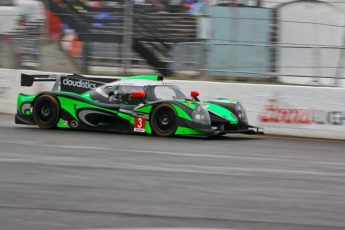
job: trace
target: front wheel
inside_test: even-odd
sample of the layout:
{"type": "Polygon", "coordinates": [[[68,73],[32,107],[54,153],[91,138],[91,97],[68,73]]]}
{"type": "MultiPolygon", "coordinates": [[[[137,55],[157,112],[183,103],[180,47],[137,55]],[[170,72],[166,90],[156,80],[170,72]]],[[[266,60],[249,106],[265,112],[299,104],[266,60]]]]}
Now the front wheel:
{"type": "Polygon", "coordinates": [[[170,104],[164,103],[159,105],[154,109],[154,110],[151,116],[151,125],[154,132],[156,134],[159,136],[166,137],[172,136],[176,131],[178,127],[178,118],[177,114],[175,110],[170,104]]]}
{"type": "Polygon", "coordinates": [[[33,105],[33,119],[36,125],[43,129],[49,129],[54,127],[57,123],[60,116],[60,108],[57,100],[54,96],[46,94],[41,94],[35,101],[33,105]]]}

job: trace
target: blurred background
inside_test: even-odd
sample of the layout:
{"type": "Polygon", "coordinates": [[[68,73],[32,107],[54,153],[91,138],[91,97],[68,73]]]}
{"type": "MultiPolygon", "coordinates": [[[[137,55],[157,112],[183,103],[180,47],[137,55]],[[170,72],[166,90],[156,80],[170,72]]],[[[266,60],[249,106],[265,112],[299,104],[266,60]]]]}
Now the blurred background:
{"type": "Polygon", "coordinates": [[[27,69],[88,74],[123,76],[127,75],[152,73],[180,79],[195,79],[237,82],[263,82],[344,87],[345,39],[345,2],[340,0],[325,1],[307,0],[290,1],[286,0],[124,0],[102,1],[74,0],[0,0],[0,68],[27,69]]]}
{"type": "MultiPolygon", "coordinates": [[[[74,0],[0,0],[0,68],[21,70],[16,71],[0,69],[0,109],[16,112],[17,93],[40,92],[45,89],[43,84],[25,89],[19,86],[19,73],[22,69],[64,73],[75,73],[93,75],[124,76],[142,74],[160,74],[170,79],[203,80],[229,82],[269,83],[275,86],[240,84],[225,86],[204,87],[209,97],[225,91],[248,106],[250,124],[263,126],[265,131],[292,136],[226,136],[218,140],[190,138],[163,138],[135,135],[109,134],[98,132],[69,132],[61,130],[41,130],[35,127],[13,126],[14,117],[0,114],[0,229],[11,230],[31,229],[36,230],[135,228],[131,230],[156,227],[177,227],[182,228],[195,227],[250,230],[345,230],[345,172],[344,141],[311,139],[305,136],[345,138],[345,93],[340,87],[345,87],[345,0],[297,0],[124,0],[102,1],[74,0]],[[311,87],[279,87],[278,84],[291,84],[338,87],[332,89],[311,87]]],[[[192,83],[186,85],[187,90],[194,87],[192,83]]]]}

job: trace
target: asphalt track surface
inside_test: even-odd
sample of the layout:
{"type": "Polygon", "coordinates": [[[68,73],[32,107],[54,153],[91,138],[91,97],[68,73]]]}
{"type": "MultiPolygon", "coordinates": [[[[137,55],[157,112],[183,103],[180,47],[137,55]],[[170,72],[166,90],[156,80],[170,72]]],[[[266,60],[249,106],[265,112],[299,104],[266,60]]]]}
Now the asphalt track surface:
{"type": "Polygon", "coordinates": [[[172,227],[207,228],[227,228],[243,230],[298,229],[308,230],[345,229],[345,142],[340,142],[248,136],[228,136],[215,140],[188,138],[163,138],[147,136],[92,132],[77,132],[62,130],[42,130],[35,127],[14,125],[13,117],[0,117],[0,229],[8,230],[17,229],[34,230],[79,229],[172,227]]]}

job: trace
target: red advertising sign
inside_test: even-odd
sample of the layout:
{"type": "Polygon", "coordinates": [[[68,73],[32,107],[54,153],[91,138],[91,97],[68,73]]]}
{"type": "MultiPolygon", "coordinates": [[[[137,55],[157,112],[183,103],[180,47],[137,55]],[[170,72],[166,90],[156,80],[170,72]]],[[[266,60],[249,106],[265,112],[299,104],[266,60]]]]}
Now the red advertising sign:
{"type": "Polygon", "coordinates": [[[314,123],[314,119],[313,110],[311,109],[306,109],[284,108],[280,108],[279,105],[279,101],[271,99],[272,100],[268,100],[268,104],[265,107],[265,111],[259,114],[259,121],[260,121],[264,123],[275,123],[296,124],[300,124],[309,125],[314,123]]]}

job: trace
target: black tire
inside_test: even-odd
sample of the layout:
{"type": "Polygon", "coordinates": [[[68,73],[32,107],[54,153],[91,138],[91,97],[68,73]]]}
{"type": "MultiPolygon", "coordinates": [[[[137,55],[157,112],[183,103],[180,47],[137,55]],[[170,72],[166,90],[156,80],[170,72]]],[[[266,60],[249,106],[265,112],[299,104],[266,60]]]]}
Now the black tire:
{"type": "Polygon", "coordinates": [[[154,109],[154,110],[151,116],[151,126],[155,134],[162,137],[168,137],[174,135],[178,127],[178,117],[176,112],[174,108],[170,104],[164,103],[159,105],[154,109]]]}
{"type": "Polygon", "coordinates": [[[54,96],[45,94],[42,94],[34,101],[33,106],[33,119],[36,125],[43,129],[50,129],[55,127],[60,117],[60,109],[59,104],[57,100],[54,96]]]}

